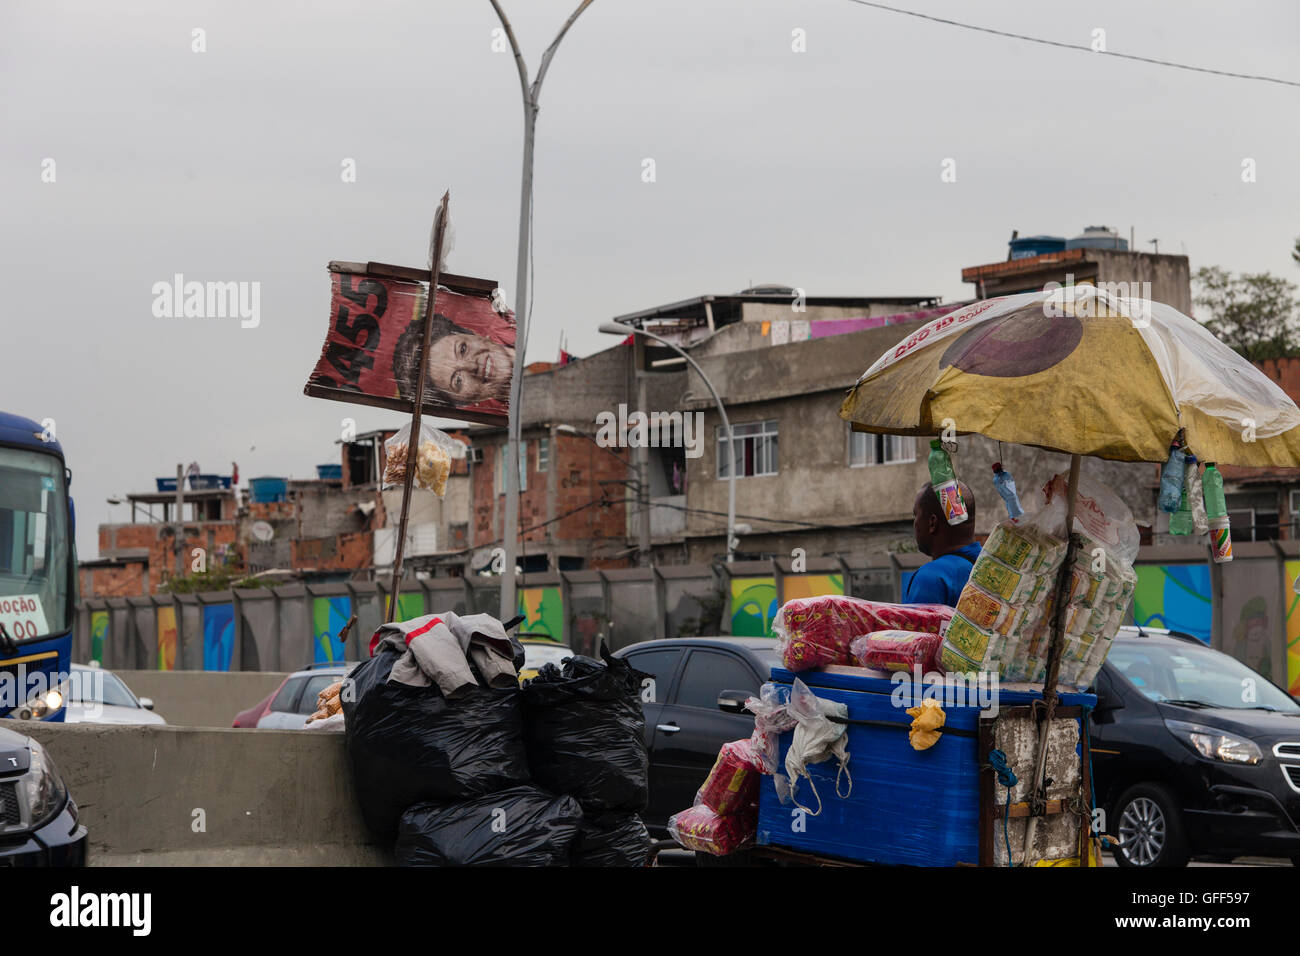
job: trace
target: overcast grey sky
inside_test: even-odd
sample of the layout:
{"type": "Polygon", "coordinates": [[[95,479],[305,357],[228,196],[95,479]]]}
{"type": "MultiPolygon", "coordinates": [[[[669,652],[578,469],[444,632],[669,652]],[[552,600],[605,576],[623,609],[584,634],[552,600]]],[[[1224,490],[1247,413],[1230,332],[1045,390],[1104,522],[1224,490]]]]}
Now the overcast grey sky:
{"type": "MultiPolygon", "coordinates": [[[[398,422],[397,414],[303,397],[302,386],[319,353],[327,319],[330,258],[423,264],[434,202],[449,187],[457,241],[448,268],[514,285],[522,122],[517,76],[510,55],[491,51],[495,17],[487,0],[346,3],[267,0],[134,3],[5,0],[1,7],[0,259],[7,296],[0,409],[55,420],[75,478],[81,557],[97,556],[96,525],[130,516],[105,502],[195,459],[208,471],[311,476],[316,463],[336,461],[340,418],[352,414],[362,430],[398,422]],[[261,282],[261,326],[245,330],[236,319],[155,319],[151,286],[180,272],[188,279],[261,282]],[[193,29],[206,31],[206,53],[191,52],[193,29]],[[356,160],[356,183],[341,181],[343,159],[356,160]],[[43,159],[55,159],[56,182],[41,182],[43,159]]],[[[529,360],[553,360],[562,330],[579,355],[608,345],[594,326],[614,315],[703,293],[735,292],[752,281],[800,285],[810,294],[967,295],[960,268],[1004,258],[1009,231],[1073,235],[1089,224],[1107,224],[1202,264],[1300,277],[1287,253],[1300,230],[1300,89],[1179,71],[989,36],[833,0],[596,0],[564,41],[543,87],[536,160],[536,287],[529,360]],[[1257,182],[1241,182],[1242,159],[1256,160],[1257,182]],[[956,159],[957,182],[940,181],[944,159],[956,159]],[[656,182],[641,181],[643,159],[655,159],[656,182]],[[793,30],[806,31],[806,53],[792,51],[793,30]]],[[[1300,81],[1300,4],[1277,2],[1092,2],[896,0],[899,7],[1083,45],[1101,27],[1108,49],[1300,81]]],[[[576,0],[506,0],[531,69],[576,0]]]]}

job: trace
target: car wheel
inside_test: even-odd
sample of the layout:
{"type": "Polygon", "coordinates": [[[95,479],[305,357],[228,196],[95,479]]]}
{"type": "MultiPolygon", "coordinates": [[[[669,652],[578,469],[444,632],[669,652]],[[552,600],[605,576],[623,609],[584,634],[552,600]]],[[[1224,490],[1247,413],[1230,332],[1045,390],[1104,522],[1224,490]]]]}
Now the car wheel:
{"type": "Polygon", "coordinates": [[[1131,787],[1120,797],[1115,809],[1116,832],[1121,844],[1115,851],[1116,862],[1123,867],[1149,868],[1154,867],[1181,867],[1187,864],[1190,854],[1176,802],[1166,788],[1157,784],[1144,783],[1131,787]]]}

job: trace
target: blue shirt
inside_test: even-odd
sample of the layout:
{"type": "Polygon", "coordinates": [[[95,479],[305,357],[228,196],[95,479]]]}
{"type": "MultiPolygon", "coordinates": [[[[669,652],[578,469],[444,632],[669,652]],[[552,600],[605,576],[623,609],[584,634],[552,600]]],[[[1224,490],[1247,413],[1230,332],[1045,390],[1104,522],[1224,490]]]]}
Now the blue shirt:
{"type": "Polygon", "coordinates": [[[981,552],[980,543],[973,543],[934,559],[913,573],[904,594],[903,604],[939,604],[955,607],[960,595],[968,580],[974,563],[981,552]]]}

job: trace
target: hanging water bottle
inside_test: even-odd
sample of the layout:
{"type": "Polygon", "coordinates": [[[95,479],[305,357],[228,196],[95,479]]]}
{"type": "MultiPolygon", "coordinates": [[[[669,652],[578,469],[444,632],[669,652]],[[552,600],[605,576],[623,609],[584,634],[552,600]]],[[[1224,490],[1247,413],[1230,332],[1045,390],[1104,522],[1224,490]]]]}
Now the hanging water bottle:
{"type": "Polygon", "coordinates": [[[1213,551],[1212,556],[1215,563],[1229,563],[1233,558],[1230,526],[1227,514],[1222,476],[1213,463],[1208,463],[1203,478],[1203,486],[1212,547],[1213,551]]]}
{"type": "Polygon", "coordinates": [[[928,463],[932,488],[937,496],[948,523],[954,525],[965,522],[969,516],[967,505],[962,497],[959,484],[956,478],[948,452],[943,448],[939,439],[932,439],[928,463]]]}
{"type": "MultiPolygon", "coordinates": [[[[1169,532],[1173,535],[1191,535],[1195,530],[1195,524],[1190,494],[1194,479],[1198,471],[1198,463],[1195,455],[1187,454],[1186,459],[1185,475],[1179,510],[1169,518],[1169,532]]],[[[1199,493],[1199,481],[1195,481],[1196,493],[1199,493]]]]}
{"type": "Polygon", "coordinates": [[[1182,449],[1180,442],[1176,437],[1171,445],[1169,457],[1162,469],[1160,490],[1158,505],[1161,510],[1170,514],[1177,512],[1179,508],[1185,476],[1185,467],[1186,455],[1182,449]]]}
{"type": "Polygon", "coordinates": [[[999,461],[991,466],[994,473],[994,484],[998,493],[1004,500],[1009,517],[1014,520],[1023,515],[1023,510],[1019,501],[1014,479],[1011,474],[1003,469],[999,461]]]}

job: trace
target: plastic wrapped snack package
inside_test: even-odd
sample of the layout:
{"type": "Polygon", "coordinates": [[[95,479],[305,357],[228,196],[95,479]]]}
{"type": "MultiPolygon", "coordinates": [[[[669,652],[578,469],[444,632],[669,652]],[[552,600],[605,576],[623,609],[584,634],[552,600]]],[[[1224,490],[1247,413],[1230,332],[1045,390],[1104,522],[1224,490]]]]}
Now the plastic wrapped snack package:
{"type": "Polygon", "coordinates": [[[713,767],[697,794],[696,803],[705,805],[719,814],[728,814],[736,812],[758,800],[759,780],[764,768],[763,762],[750,738],[723,744],[713,767]]]}
{"type": "Polygon", "coordinates": [[[940,650],[943,638],[937,633],[894,630],[881,630],[856,638],[850,643],[850,650],[855,661],[859,666],[882,670],[911,672],[916,667],[920,667],[923,673],[942,672],[940,668],[940,650]]]}
{"type": "Polygon", "coordinates": [[[1065,542],[1046,533],[1037,527],[1010,521],[1004,521],[996,526],[985,541],[982,550],[1015,570],[1030,573],[1043,573],[1058,564],[1065,550],[1065,542]]]}
{"type": "MultiPolygon", "coordinates": [[[[439,498],[444,496],[453,459],[466,458],[466,446],[422,419],[416,453],[416,474],[413,480],[413,487],[433,491],[439,498]]],[[[411,429],[408,422],[385,442],[386,463],[383,478],[384,487],[401,486],[405,481],[411,429]]]]}
{"type": "Polygon", "coordinates": [[[1043,577],[1037,574],[1018,570],[1000,561],[991,554],[982,553],[972,568],[969,583],[974,584],[986,593],[1009,605],[1022,606],[1030,602],[1042,591],[1044,584],[1043,577]]]}
{"type": "Polygon", "coordinates": [[[971,582],[966,584],[959,598],[956,610],[981,629],[997,635],[1007,636],[1018,633],[1024,621],[1037,617],[1040,605],[1039,601],[1022,605],[1010,605],[971,582]]]}
{"type": "Polygon", "coordinates": [[[984,670],[989,661],[997,658],[1002,650],[1002,640],[992,632],[982,629],[959,612],[954,615],[943,636],[940,657],[941,668],[946,673],[969,673],[984,670]]]}
{"type": "Polygon", "coordinates": [[[716,856],[728,856],[753,842],[757,833],[757,806],[746,807],[734,814],[722,815],[701,803],[671,816],[668,822],[668,830],[672,838],[683,848],[716,856]]]}
{"type": "Polygon", "coordinates": [[[909,605],[875,602],[843,595],[826,595],[787,601],[778,612],[773,626],[785,668],[796,672],[833,664],[854,665],[850,645],[854,638],[879,630],[900,630],[939,633],[953,614],[953,608],[942,605],[909,605]]]}

